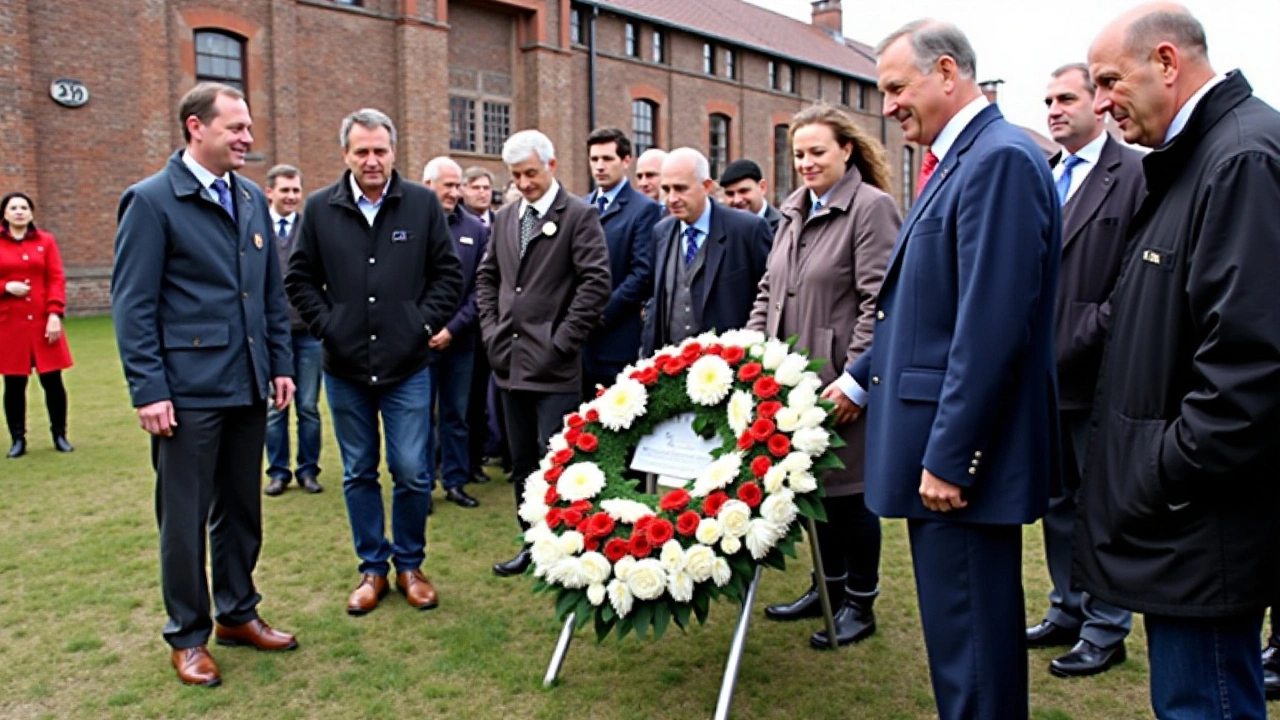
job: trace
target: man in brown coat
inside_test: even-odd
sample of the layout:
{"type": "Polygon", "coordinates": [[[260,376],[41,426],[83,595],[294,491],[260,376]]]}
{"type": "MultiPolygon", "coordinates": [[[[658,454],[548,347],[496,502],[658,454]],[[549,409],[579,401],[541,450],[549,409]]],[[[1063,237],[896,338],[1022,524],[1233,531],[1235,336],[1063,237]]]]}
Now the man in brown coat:
{"type": "MultiPolygon", "coordinates": [[[[525,479],[535,468],[550,436],[561,427],[564,416],[578,407],[581,388],[581,351],[609,299],[611,291],[608,249],[597,210],[565,191],[553,177],[556,164],[553,143],[541,132],[526,129],[511,136],[504,145],[503,156],[524,199],[504,206],[495,216],[490,246],[478,272],[476,293],[483,341],[501,393],[507,439],[512,455],[516,506],[522,497],[525,479]]],[[[531,560],[526,546],[514,559],[493,566],[498,576],[521,575],[531,560]]]]}

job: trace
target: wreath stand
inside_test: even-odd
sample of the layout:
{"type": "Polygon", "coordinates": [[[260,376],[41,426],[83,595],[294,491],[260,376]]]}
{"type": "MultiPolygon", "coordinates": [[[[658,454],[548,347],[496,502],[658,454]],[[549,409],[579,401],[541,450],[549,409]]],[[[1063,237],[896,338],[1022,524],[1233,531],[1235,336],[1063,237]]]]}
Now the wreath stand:
{"type": "MultiPolygon", "coordinates": [[[[727,720],[749,628],[750,618],[763,567],[758,565],[745,597],[730,647],[713,720],[727,720]]],[[[830,649],[835,650],[840,646],[835,642],[836,632],[832,606],[826,583],[821,580],[825,575],[820,553],[815,520],[805,517],[805,529],[809,539],[816,584],[827,635],[831,640],[830,649]]],[[[544,687],[551,687],[558,678],[574,634],[576,614],[571,612],[567,617],[560,633],[544,678],[544,687]]],[[[651,495],[656,493],[656,477],[651,473],[646,476],[646,489],[651,495]]]]}

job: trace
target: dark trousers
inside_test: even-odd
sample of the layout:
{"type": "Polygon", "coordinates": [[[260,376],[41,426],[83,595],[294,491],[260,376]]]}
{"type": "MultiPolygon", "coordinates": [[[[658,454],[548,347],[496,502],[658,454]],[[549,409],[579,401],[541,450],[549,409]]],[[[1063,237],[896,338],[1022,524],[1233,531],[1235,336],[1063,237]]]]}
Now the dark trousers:
{"type": "Polygon", "coordinates": [[[491,374],[486,352],[478,346],[473,353],[473,361],[467,410],[467,418],[468,436],[467,440],[468,478],[480,472],[485,454],[485,448],[488,432],[488,416],[487,399],[488,385],[491,374]]]}
{"type": "MultiPolygon", "coordinates": [[[[455,350],[454,352],[440,354],[430,366],[432,403],[436,410],[437,420],[428,435],[428,461],[434,463],[438,452],[440,459],[440,476],[443,487],[447,490],[460,488],[469,481],[471,467],[468,452],[468,445],[471,432],[467,421],[473,365],[472,350],[455,350]]],[[[434,473],[431,473],[431,487],[434,488],[434,473]]]]}
{"type": "Polygon", "coordinates": [[[1150,691],[1153,710],[1158,720],[1263,720],[1267,717],[1259,636],[1262,626],[1263,610],[1229,618],[1177,618],[1144,614],[1150,669],[1150,691]]]}
{"type": "Polygon", "coordinates": [[[212,565],[213,601],[218,623],[235,626],[257,618],[256,606],[261,599],[254,586],[252,576],[262,544],[261,495],[262,449],[265,437],[266,413],[264,402],[245,407],[218,409],[175,409],[177,424],[171,437],[152,437],[152,460],[156,473],[156,512],[159,528],[162,592],[169,620],[162,633],[171,647],[186,648],[206,644],[211,631],[209,586],[206,574],[206,546],[212,565]]]}
{"type": "Polygon", "coordinates": [[[1029,713],[1027,654],[1024,624],[1025,612],[1021,580],[1021,525],[983,525],[937,520],[912,520],[908,524],[919,606],[936,704],[940,720],[1027,720],[1029,713]]]}
{"type": "MultiPolygon", "coordinates": [[[[15,441],[25,437],[26,395],[28,376],[6,375],[4,379],[4,410],[11,439],[15,441]]],[[[67,396],[61,377],[61,371],[52,371],[38,376],[45,395],[45,400],[50,422],[50,428],[53,435],[66,436],[67,396]]]]}
{"type": "MultiPolygon", "coordinates": [[[[521,503],[526,477],[538,468],[541,456],[545,453],[549,438],[563,428],[564,417],[579,408],[579,393],[546,393],[531,391],[513,391],[503,390],[500,395],[506,422],[505,431],[512,458],[516,511],[521,503]]],[[[528,524],[516,515],[523,530],[528,528],[528,524]]]]}
{"type": "MultiPolygon", "coordinates": [[[[846,591],[860,595],[875,594],[878,586],[878,570],[881,546],[881,529],[879,519],[867,509],[862,494],[824,498],[822,502],[828,521],[817,523],[820,553],[826,578],[835,581],[843,577],[846,591]]],[[[839,603],[841,598],[833,598],[833,603],[839,603]]]]}

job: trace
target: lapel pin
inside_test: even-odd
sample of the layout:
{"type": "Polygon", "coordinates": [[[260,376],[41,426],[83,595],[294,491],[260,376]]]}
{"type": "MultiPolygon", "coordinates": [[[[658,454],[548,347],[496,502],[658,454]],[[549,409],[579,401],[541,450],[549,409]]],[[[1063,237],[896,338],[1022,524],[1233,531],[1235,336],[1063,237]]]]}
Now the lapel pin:
{"type": "Polygon", "coordinates": [[[543,225],[542,230],[542,235],[549,237],[554,236],[557,230],[557,225],[553,222],[548,222],[543,225]]]}
{"type": "Polygon", "coordinates": [[[264,244],[263,238],[261,234],[255,232],[254,237],[254,244],[256,248],[260,250],[263,248],[264,244]]]}

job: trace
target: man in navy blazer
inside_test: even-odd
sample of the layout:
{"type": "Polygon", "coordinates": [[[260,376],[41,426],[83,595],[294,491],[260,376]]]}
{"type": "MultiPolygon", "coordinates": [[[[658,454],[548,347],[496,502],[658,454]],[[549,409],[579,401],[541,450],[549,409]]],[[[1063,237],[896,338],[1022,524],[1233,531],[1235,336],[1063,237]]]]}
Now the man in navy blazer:
{"type": "Polygon", "coordinates": [[[202,82],[182,97],[178,112],[188,147],[175,153],[161,171],[125,190],[119,205],[112,283],[112,314],[125,377],[141,426],[151,435],[151,457],[155,469],[162,591],[169,620],[163,631],[181,682],[214,687],[222,678],[206,646],[212,630],[209,583],[206,578],[206,547],[211,560],[217,641],[221,644],[249,645],[260,650],[290,650],[298,645],[292,635],[272,630],[256,613],[260,597],[251,578],[262,544],[260,481],[268,400],[279,410],[288,406],[294,392],[289,317],[266,197],[259,187],[237,173],[252,143],[250,114],[242,92],[225,85],[202,82]]]}
{"type": "Polygon", "coordinates": [[[708,197],[712,184],[707,158],[693,148],[679,148],[669,153],[662,166],[661,185],[670,215],[654,227],[655,267],[654,295],[646,306],[641,355],[650,356],[658,349],[711,330],[720,332],[746,326],[773,239],[766,221],[761,217],[718,204],[708,197]]]}
{"type": "Polygon", "coordinates": [[[584,399],[594,398],[596,385],[611,386],[619,371],[638,358],[643,324],[640,311],[653,293],[652,232],[661,217],[659,204],[632,188],[627,178],[631,157],[631,144],[624,131],[613,127],[595,129],[587,138],[589,160],[597,187],[587,198],[587,202],[597,208],[608,246],[611,277],[613,285],[611,296],[597,327],[591,334],[583,354],[584,372],[584,399]]]}
{"type": "Polygon", "coordinates": [[[873,345],[825,393],[845,419],[867,410],[866,502],[878,516],[907,518],[921,616],[937,708],[942,720],[1027,718],[1029,710],[1024,600],[1021,585],[1021,525],[1042,517],[1059,463],[1053,331],[1061,220],[1053,181],[1041,150],[985,100],[974,79],[976,59],[966,36],[954,26],[926,19],[900,28],[876,48],[885,115],[901,122],[907,140],[930,146],[921,174],[931,173],[902,227],[880,291],[873,345]]]}

